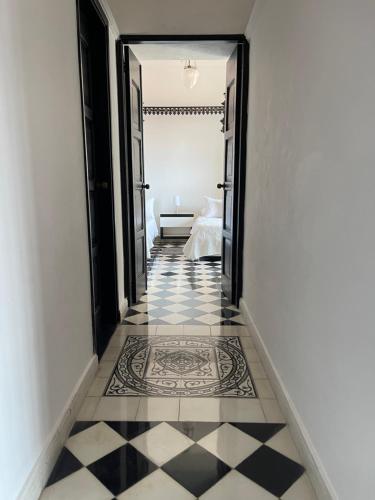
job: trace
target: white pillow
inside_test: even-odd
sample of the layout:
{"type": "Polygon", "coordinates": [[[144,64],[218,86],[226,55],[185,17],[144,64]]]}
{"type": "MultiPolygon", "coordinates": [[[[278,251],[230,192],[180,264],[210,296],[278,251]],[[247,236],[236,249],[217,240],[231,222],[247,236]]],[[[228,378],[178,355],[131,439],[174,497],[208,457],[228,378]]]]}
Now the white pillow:
{"type": "Polygon", "coordinates": [[[202,210],[202,214],[204,217],[211,218],[221,218],[223,214],[223,200],[221,199],[216,199],[208,197],[205,196],[206,204],[204,208],[202,210]]]}

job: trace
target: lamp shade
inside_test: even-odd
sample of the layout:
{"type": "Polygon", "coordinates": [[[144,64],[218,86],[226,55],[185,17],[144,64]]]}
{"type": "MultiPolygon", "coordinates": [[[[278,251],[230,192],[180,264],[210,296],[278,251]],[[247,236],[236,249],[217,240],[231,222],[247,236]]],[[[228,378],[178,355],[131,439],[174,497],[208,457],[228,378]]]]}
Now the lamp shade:
{"type": "Polygon", "coordinates": [[[189,60],[185,63],[183,73],[183,82],[186,88],[192,89],[197,83],[198,81],[199,76],[199,72],[195,64],[191,64],[190,60],[189,60]]]}

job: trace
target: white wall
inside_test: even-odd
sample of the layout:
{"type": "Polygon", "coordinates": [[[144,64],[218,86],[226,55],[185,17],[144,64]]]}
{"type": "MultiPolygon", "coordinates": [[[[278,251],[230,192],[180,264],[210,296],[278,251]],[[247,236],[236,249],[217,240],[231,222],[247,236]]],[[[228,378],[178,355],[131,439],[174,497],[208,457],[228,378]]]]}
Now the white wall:
{"type": "Polygon", "coordinates": [[[75,1],[43,0],[12,0],[0,0],[0,59],[2,64],[0,82],[0,216],[1,236],[0,259],[0,332],[1,337],[0,400],[0,470],[1,498],[14,500],[42,450],[73,388],[92,356],[89,270],[81,114],[77,51],[75,1]]]}
{"type": "Polygon", "coordinates": [[[374,188],[375,184],[375,99],[374,32],[375,4],[372,0],[357,1],[263,0],[257,2],[247,33],[251,40],[249,158],[247,178],[244,298],[277,368],[298,410],[329,476],[341,500],[366,500],[374,496],[375,482],[373,453],[375,442],[374,420],[375,406],[374,386],[375,318],[374,298],[375,282],[375,235],[374,226],[375,204],[374,188]]]}
{"type": "MultiPolygon", "coordinates": [[[[165,115],[161,116],[144,115],[144,149],[146,182],[152,187],[146,196],[155,197],[155,213],[174,211],[174,195],[178,194],[181,198],[180,211],[189,210],[198,211],[204,205],[204,196],[221,197],[221,192],[215,187],[223,178],[223,161],[224,141],[220,120],[223,115],[210,115],[200,116],[196,115],[176,116],[165,115]]],[[[192,89],[186,89],[183,84],[181,75],[184,61],[144,61],[142,65],[143,75],[143,100],[145,106],[220,105],[224,98],[225,84],[225,61],[197,61],[200,75],[197,85],[192,89]]]]}
{"type": "Polygon", "coordinates": [[[112,144],[112,162],[113,174],[114,196],[115,220],[116,243],[117,276],[118,298],[120,312],[122,317],[126,314],[127,300],[125,299],[124,280],[124,275],[125,271],[124,264],[122,216],[121,191],[121,177],[120,156],[119,135],[117,78],[116,55],[116,41],[119,35],[119,31],[107,4],[104,0],[100,0],[109,21],[109,62],[110,82],[111,114],[112,144]]]}

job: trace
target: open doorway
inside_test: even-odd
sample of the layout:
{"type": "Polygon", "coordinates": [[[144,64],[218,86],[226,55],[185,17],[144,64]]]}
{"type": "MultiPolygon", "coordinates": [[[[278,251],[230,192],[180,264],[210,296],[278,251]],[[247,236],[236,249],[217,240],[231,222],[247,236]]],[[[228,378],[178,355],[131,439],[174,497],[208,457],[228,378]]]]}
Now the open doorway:
{"type": "MultiPolygon", "coordinates": [[[[199,280],[203,289],[220,288],[220,298],[231,304],[238,305],[242,287],[243,216],[245,173],[245,137],[247,114],[248,45],[243,36],[215,37],[173,37],[165,41],[157,37],[126,37],[122,36],[118,46],[120,97],[120,127],[123,131],[122,157],[124,174],[122,181],[124,212],[128,214],[124,223],[124,232],[128,235],[125,260],[128,264],[128,272],[125,285],[128,292],[129,304],[141,309],[145,307],[138,303],[148,288],[155,288],[157,280],[147,287],[147,275],[155,277],[152,261],[155,256],[178,260],[177,256],[189,263],[184,273],[192,290],[199,280]],[[200,264],[208,260],[216,271],[210,283],[202,277],[190,276],[200,264]],[[197,76],[195,69],[199,72],[198,82],[190,88],[188,80],[197,76]],[[175,247],[174,257],[166,248],[175,247]],[[147,269],[147,255],[150,263],[147,269]]],[[[172,269],[164,272],[160,268],[155,274],[170,275],[170,281],[176,281],[172,269]]]]}

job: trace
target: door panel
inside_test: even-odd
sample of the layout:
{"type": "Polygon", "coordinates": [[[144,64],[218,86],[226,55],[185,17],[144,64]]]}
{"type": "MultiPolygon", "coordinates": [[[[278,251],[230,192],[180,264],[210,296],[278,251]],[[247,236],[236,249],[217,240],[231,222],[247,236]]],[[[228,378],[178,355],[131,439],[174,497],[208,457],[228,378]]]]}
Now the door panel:
{"type": "Polygon", "coordinates": [[[118,321],[118,308],[114,222],[111,152],[109,104],[107,35],[106,28],[90,0],[79,0],[78,5],[80,68],[86,177],[90,256],[93,321],[95,349],[100,358],[118,321]]]}
{"type": "Polygon", "coordinates": [[[238,47],[236,47],[227,63],[226,74],[225,128],[224,132],[225,148],[223,192],[224,201],[223,220],[222,263],[222,285],[223,293],[233,302],[237,301],[234,292],[236,287],[235,280],[233,273],[237,251],[236,233],[238,226],[236,218],[238,211],[237,201],[238,191],[238,185],[237,180],[239,160],[239,145],[240,135],[238,131],[238,109],[239,103],[238,95],[239,89],[238,66],[238,47]]]}
{"type": "Polygon", "coordinates": [[[130,237],[129,246],[129,256],[130,260],[129,271],[130,276],[129,285],[129,304],[137,302],[146,289],[146,270],[145,205],[145,186],[143,152],[143,123],[142,100],[142,82],[141,65],[129,47],[125,46],[123,50],[123,100],[125,129],[127,133],[124,140],[127,183],[126,187],[128,203],[128,225],[130,237]]]}

